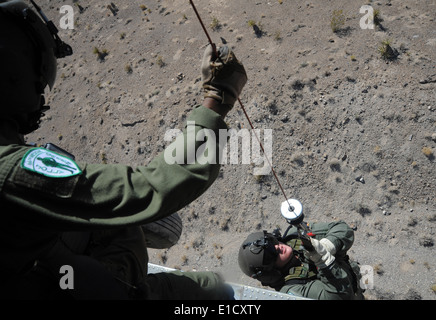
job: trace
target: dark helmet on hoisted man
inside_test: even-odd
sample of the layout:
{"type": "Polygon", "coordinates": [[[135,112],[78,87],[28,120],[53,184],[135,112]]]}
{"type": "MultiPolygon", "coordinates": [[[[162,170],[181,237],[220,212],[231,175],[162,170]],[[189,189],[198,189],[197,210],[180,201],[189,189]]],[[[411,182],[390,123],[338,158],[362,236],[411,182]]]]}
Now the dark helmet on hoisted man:
{"type": "Polygon", "coordinates": [[[0,98],[1,103],[0,116],[12,118],[18,123],[21,133],[26,134],[38,128],[39,119],[44,109],[42,95],[47,85],[52,89],[56,79],[57,59],[72,55],[72,48],[58,37],[58,31],[53,22],[48,20],[39,7],[32,1],[36,12],[21,0],[0,0],[0,65],[1,69],[0,80],[0,98]]]}
{"type": "Polygon", "coordinates": [[[271,234],[264,231],[250,234],[242,244],[239,250],[238,261],[241,270],[247,275],[253,278],[256,278],[263,273],[272,270],[276,261],[278,253],[274,246],[280,242],[271,234]]]}
{"type": "Polygon", "coordinates": [[[241,245],[239,251],[238,260],[239,266],[242,272],[252,278],[260,281],[262,285],[271,287],[277,290],[284,285],[284,276],[281,270],[276,267],[277,257],[279,255],[275,246],[278,245],[282,235],[274,233],[269,233],[264,231],[250,234],[241,245]]]}

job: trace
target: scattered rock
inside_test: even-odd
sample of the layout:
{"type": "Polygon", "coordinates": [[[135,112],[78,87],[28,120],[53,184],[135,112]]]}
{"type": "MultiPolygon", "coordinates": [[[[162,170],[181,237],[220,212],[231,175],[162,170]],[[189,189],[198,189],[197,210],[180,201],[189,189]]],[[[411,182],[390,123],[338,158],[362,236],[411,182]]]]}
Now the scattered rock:
{"type": "MultiPolygon", "coordinates": [[[[209,32],[214,42],[222,44],[221,37],[244,64],[249,79],[241,94],[241,99],[263,142],[265,130],[272,131],[272,161],[288,197],[302,201],[308,222],[344,220],[358,229],[351,252],[362,264],[374,266],[376,288],[364,293],[376,299],[434,299],[434,293],[425,285],[434,274],[431,263],[429,272],[418,270],[431,254],[434,247],[434,238],[436,205],[434,201],[436,139],[435,60],[432,8],[429,1],[402,0],[378,7],[385,18],[382,29],[360,30],[358,12],[362,2],[331,0],[328,7],[331,11],[341,8],[346,16],[343,33],[332,33],[324,4],[311,3],[307,6],[297,1],[257,1],[249,7],[244,1],[222,1],[198,2],[197,7],[205,22],[216,16],[222,27],[209,32]],[[387,37],[392,41],[391,49],[398,45],[398,57],[393,61],[382,62],[377,45],[387,37]],[[398,255],[412,257],[417,262],[404,275],[394,262],[398,255]],[[412,240],[425,227],[425,236],[412,240]],[[255,18],[257,29],[246,23],[255,18]]],[[[207,41],[195,16],[182,1],[174,1],[169,8],[163,1],[149,2],[144,10],[139,6],[89,0],[82,10],[77,8],[74,31],[59,29],[59,36],[74,48],[74,57],[59,60],[58,81],[45,98],[50,106],[39,129],[26,137],[27,141],[42,144],[55,140],[82,163],[119,163],[135,167],[148,164],[170,143],[163,138],[168,129],[182,129],[191,111],[202,102],[201,57],[207,41]],[[130,64],[135,71],[128,75],[123,68],[130,64]]],[[[230,273],[240,284],[259,285],[256,281],[241,274],[236,259],[239,241],[252,231],[288,227],[279,213],[282,196],[272,175],[253,177],[253,164],[227,164],[221,166],[218,179],[202,196],[180,211],[184,224],[184,232],[179,244],[165,252],[149,252],[151,262],[164,263],[169,267],[183,263],[183,269],[212,270],[230,273]],[[215,244],[220,248],[220,259],[213,255],[215,244]]],[[[251,128],[237,102],[224,121],[240,133],[251,128]]],[[[56,25],[59,1],[47,0],[39,4],[56,25]]],[[[258,143],[250,136],[250,158],[258,143]]],[[[242,152],[242,137],[238,137],[239,160],[242,152]]]]}
{"type": "Polygon", "coordinates": [[[434,246],[434,242],[432,238],[428,237],[423,237],[419,239],[419,244],[424,247],[432,247],[434,246]]]}
{"type": "Polygon", "coordinates": [[[422,300],[422,298],[420,294],[413,289],[409,289],[404,296],[404,299],[407,300],[422,300]]]}

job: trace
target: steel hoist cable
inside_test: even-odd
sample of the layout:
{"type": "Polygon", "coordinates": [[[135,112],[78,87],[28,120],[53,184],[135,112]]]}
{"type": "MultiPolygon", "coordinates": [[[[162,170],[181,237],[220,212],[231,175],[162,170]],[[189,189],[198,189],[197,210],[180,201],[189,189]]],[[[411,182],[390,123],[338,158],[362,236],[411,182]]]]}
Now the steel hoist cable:
{"type": "MultiPolygon", "coordinates": [[[[275,179],[286,201],[289,205],[289,208],[293,208],[289,202],[283,187],[274,169],[270,160],[266,154],[264,147],[260,140],[250,119],[242,102],[238,96],[238,101],[245,116],[259,144],[263,154],[268,164],[271,169],[275,179]]],[[[220,57],[216,49],[216,45],[213,42],[200,16],[192,0],[189,1],[198,19],[209,42],[213,49],[213,52],[216,57],[220,57]]]]}

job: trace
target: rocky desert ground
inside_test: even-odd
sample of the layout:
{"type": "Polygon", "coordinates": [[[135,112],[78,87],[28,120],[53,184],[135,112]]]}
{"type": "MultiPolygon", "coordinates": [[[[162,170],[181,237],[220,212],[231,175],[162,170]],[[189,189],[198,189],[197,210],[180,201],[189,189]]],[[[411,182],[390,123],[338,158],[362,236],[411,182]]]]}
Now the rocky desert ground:
{"type": "MultiPolygon", "coordinates": [[[[436,162],[436,2],[432,0],[342,0],[252,0],[248,1],[196,0],[195,4],[213,41],[230,47],[246,68],[249,80],[240,97],[252,122],[261,135],[272,132],[272,163],[288,197],[298,199],[303,205],[306,220],[311,222],[343,220],[355,228],[355,243],[349,253],[350,257],[373,269],[373,287],[365,292],[366,299],[385,300],[421,299],[432,300],[436,299],[436,162]],[[364,5],[370,6],[375,14],[374,29],[362,28],[361,23],[366,13],[359,10],[364,5]]],[[[202,101],[200,66],[207,39],[188,0],[167,0],[60,1],[41,1],[40,6],[58,27],[60,36],[73,47],[74,55],[59,61],[57,84],[46,96],[51,108],[43,119],[42,127],[25,139],[40,144],[51,142],[73,153],[78,161],[96,163],[121,163],[133,166],[146,165],[170,143],[163,138],[169,129],[182,129],[191,110],[202,101]],[[73,8],[73,29],[64,29],[66,12],[60,10],[65,4],[73,8]]],[[[255,174],[254,169],[263,164],[262,163],[223,163],[219,178],[204,195],[179,212],[183,222],[183,233],[178,244],[167,250],[149,250],[150,262],[183,270],[211,270],[219,272],[229,281],[255,286],[260,284],[242,274],[237,263],[238,246],[250,232],[261,230],[286,229],[287,224],[280,212],[281,203],[285,200],[272,174],[264,175],[255,174]]],[[[238,132],[250,129],[240,105],[236,104],[225,121],[238,132]]]]}

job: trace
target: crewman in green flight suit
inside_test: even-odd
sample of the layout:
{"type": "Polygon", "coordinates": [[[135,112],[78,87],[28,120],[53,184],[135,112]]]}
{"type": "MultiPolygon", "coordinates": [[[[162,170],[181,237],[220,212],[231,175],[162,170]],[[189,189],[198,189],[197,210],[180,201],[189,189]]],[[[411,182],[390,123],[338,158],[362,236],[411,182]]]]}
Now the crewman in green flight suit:
{"type": "MultiPolygon", "coordinates": [[[[83,163],[64,152],[26,145],[24,136],[39,128],[41,115],[48,110],[43,97],[45,87],[52,88],[55,82],[58,59],[72,54],[72,48],[61,40],[46,17],[40,14],[39,7],[32,8],[19,0],[0,0],[0,205],[2,214],[0,228],[0,294],[1,298],[152,299],[224,299],[232,297],[219,275],[211,272],[182,272],[147,274],[148,260],[146,242],[147,235],[142,226],[167,218],[196,199],[210,187],[219,174],[219,159],[212,163],[197,158],[193,163],[186,161],[188,151],[175,156],[183,158],[172,164],[167,163],[163,153],[146,165],[135,167],[119,164],[110,165],[83,163]],[[74,272],[74,290],[62,290],[59,284],[63,274],[59,272],[63,266],[70,266],[74,272]]],[[[219,142],[209,138],[190,147],[186,135],[205,129],[216,131],[227,128],[223,119],[232,108],[247,80],[245,69],[228,47],[218,48],[218,58],[210,45],[205,50],[201,66],[204,95],[203,103],[193,109],[187,120],[190,124],[172,144],[182,145],[182,150],[195,152],[200,144],[210,152],[219,155],[219,142]]]]}
{"type": "Polygon", "coordinates": [[[351,247],[354,241],[354,231],[343,221],[327,223],[320,222],[307,225],[311,233],[309,238],[300,236],[295,226],[291,227],[283,237],[280,233],[256,232],[251,234],[241,243],[238,260],[240,268],[245,274],[278,291],[301,297],[322,300],[362,300],[363,296],[359,281],[360,275],[359,267],[357,263],[349,259],[347,252],[351,247]]]}

